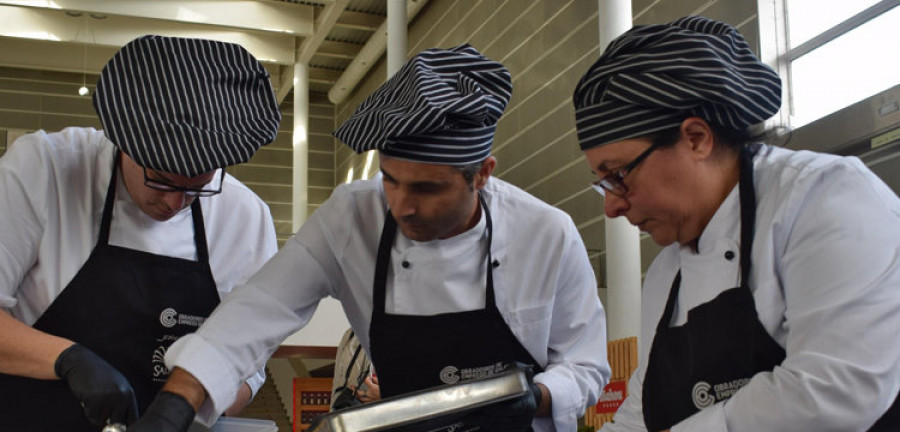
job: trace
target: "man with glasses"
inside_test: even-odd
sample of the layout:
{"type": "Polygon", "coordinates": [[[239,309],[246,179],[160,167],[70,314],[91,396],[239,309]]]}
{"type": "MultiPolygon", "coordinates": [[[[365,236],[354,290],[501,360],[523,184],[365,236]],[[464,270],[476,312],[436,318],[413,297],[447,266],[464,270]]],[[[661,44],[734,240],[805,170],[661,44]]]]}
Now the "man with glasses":
{"type": "Polygon", "coordinates": [[[648,431],[900,431],[900,343],[900,199],[857,158],[796,151],[763,144],[754,128],[777,112],[781,101],[781,79],[754,55],[745,39],[732,26],[700,17],[686,17],[667,24],[636,26],[612,42],[577,85],[574,99],[578,137],[586,159],[599,179],[592,184],[603,196],[606,217],[624,217],[664,248],[650,266],[643,282],[639,365],[629,382],[627,399],[603,432],[648,431]]]}
{"type": "MultiPolygon", "coordinates": [[[[108,423],[131,423],[145,409],[169,374],[163,355],[177,338],[197,329],[225,294],[256,271],[277,249],[271,215],[263,200],[223,170],[228,166],[247,161],[259,147],[273,141],[281,118],[266,70],[239,45],[206,40],[145,36],[126,44],[102,70],[93,101],[104,129],[70,128],[54,133],[41,131],[20,137],[0,160],[0,328],[0,384],[5,396],[0,412],[0,431],[96,431],[108,423]]],[[[265,378],[257,372],[240,386],[233,409],[240,409],[265,378]]]]}

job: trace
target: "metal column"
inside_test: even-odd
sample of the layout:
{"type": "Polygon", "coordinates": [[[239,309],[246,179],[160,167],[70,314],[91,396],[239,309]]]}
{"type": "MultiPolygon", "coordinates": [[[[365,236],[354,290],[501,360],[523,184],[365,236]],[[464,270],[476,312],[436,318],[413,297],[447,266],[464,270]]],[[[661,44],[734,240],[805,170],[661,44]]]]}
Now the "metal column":
{"type": "Polygon", "coordinates": [[[401,68],[406,61],[407,41],[408,30],[407,27],[407,5],[406,0],[388,0],[387,7],[387,78],[389,78],[401,68]]]}
{"type": "MultiPolygon", "coordinates": [[[[641,260],[639,231],[623,217],[609,219],[605,222],[606,246],[607,301],[605,305],[607,315],[608,340],[613,340],[640,335],[641,260]]],[[[632,27],[632,17],[631,0],[598,0],[600,46],[602,51],[615,38],[632,27]]]]}
{"type": "Polygon", "coordinates": [[[307,217],[308,199],[308,141],[309,105],[308,64],[304,62],[299,62],[294,64],[293,121],[293,154],[292,232],[297,232],[307,217]]]}

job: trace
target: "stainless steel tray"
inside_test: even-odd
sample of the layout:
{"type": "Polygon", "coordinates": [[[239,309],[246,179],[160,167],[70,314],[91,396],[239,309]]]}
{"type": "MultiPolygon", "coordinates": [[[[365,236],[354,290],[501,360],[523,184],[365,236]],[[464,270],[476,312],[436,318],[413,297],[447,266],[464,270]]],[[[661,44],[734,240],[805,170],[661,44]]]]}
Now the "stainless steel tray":
{"type": "MultiPolygon", "coordinates": [[[[317,418],[307,432],[349,432],[378,431],[406,426],[413,426],[417,423],[437,419],[446,418],[449,426],[455,417],[460,417],[492,404],[520,397],[530,390],[525,370],[521,368],[514,368],[508,371],[489,377],[476,379],[450,385],[444,385],[346,409],[317,418]]],[[[429,426],[426,430],[431,430],[434,426],[429,426]]]]}
{"type": "Polygon", "coordinates": [[[231,417],[222,417],[210,428],[196,422],[192,423],[187,432],[279,432],[275,422],[268,420],[255,419],[231,417]]]}

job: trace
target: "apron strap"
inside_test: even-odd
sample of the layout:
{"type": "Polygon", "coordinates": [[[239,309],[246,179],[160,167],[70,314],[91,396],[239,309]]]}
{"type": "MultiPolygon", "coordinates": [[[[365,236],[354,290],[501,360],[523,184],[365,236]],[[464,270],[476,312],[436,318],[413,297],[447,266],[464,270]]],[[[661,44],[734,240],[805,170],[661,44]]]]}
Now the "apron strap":
{"type": "Polygon", "coordinates": [[[486,220],[486,227],[488,238],[487,267],[486,286],[486,306],[497,310],[493,279],[493,269],[494,263],[491,250],[492,246],[492,235],[493,231],[492,226],[492,219],[491,214],[481,191],[479,191],[478,196],[481,207],[484,211],[486,220]]]}
{"type": "MultiPolygon", "coordinates": [[[[389,209],[385,212],[385,221],[379,243],[376,261],[373,289],[373,314],[384,313],[385,307],[387,275],[393,242],[396,235],[396,223],[389,209]]],[[[488,236],[488,254],[486,282],[486,308],[497,309],[493,285],[493,261],[491,253],[492,239],[492,220],[490,211],[480,190],[478,194],[480,206],[484,209],[488,236]]]]}
{"type": "Polygon", "coordinates": [[[391,249],[396,232],[396,223],[388,209],[385,214],[385,221],[380,240],[377,255],[374,279],[373,300],[373,313],[378,313],[383,314],[385,309],[386,287],[387,273],[390,259],[391,249]]]}
{"type": "Polygon", "coordinates": [[[751,267],[751,257],[755,223],[756,203],[753,175],[753,158],[760,147],[758,143],[741,146],[739,160],[740,170],[739,187],[741,218],[741,252],[740,256],[741,276],[741,287],[749,288],[749,278],[751,267]]]}
{"type": "Polygon", "coordinates": [[[108,244],[112,213],[117,182],[116,183],[118,166],[121,158],[121,151],[116,149],[113,159],[111,173],[106,196],[102,213],[100,230],[97,242],[104,245],[108,244]]]}
{"type": "Polygon", "coordinates": [[[209,258],[207,240],[205,233],[205,228],[202,210],[199,197],[196,197],[191,205],[193,223],[194,233],[194,239],[198,262],[203,263],[209,263],[209,258]]]}
{"type": "Polygon", "coordinates": [[[671,286],[670,291],[663,314],[657,325],[657,332],[659,332],[670,325],[672,318],[680,287],[681,273],[679,269],[671,286]]]}
{"type": "MultiPolygon", "coordinates": [[[[121,150],[116,150],[113,159],[111,174],[103,209],[102,213],[100,230],[97,242],[98,245],[108,245],[109,239],[112,215],[114,204],[117,181],[118,166],[121,159],[121,150]]],[[[207,241],[205,233],[205,226],[199,197],[194,199],[191,205],[195,247],[199,263],[209,263],[209,257],[207,241]]]]}

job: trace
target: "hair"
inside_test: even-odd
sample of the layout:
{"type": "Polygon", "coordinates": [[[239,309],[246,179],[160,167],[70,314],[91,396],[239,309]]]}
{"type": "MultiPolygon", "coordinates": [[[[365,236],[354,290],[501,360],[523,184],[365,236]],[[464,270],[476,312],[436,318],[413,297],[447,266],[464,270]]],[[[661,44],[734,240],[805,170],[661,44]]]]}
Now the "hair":
{"type": "Polygon", "coordinates": [[[484,161],[479,162],[466,165],[456,166],[452,166],[455,168],[461,173],[466,182],[470,187],[470,188],[474,188],[474,178],[476,174],[480,171],[483,165],[484,161]]]}
{"type": "MultiPolygon", "coordinates": [[[[742,130],[738,130],[726,127],[707,121],[717,142],[725,145],[720,149],[736,151],[746,145],[757,143],[765,143],[773,145],[785,145],[791,140],[792,132],[788,127],[778,126],[760,131],[755,125],[742,130]]],[[[650,140],[652,144],[658,147],[668,147],[674,145],[681,137],[680,125],[668,129],[650,134],[645,137],[650,140]]]]}

